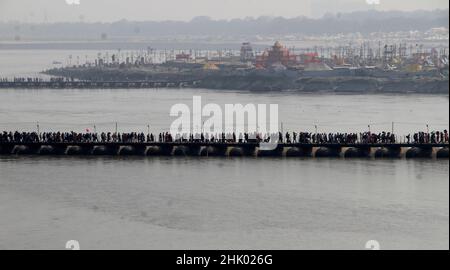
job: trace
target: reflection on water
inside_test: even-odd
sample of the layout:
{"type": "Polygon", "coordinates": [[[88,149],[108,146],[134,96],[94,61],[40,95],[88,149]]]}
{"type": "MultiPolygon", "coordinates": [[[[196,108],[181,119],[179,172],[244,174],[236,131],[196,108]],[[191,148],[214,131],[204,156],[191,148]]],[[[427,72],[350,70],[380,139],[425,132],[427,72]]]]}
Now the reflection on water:
{"type": "Polygon", "coordinates": [[[22,234],[28,235],[27,242],[33,242],[48,234],[44,246],[57,245],[73,234],[78,235],[90,248],[160,248],[154,241],[165,247],[220,248],[363,248],[362,242],[375,238],[387,248],[448,248],[448,162],[432,160],[365,160],[320,159],[188,158],[163,158],[119,157],[115,158],[37,157],[1,157],[0,162],[0,186],[1,216],[0,237],[3,248],[22,246],[24,240],[22,234]],[[34,215],[37,207],[40,221],[25,219],[19,229],[9,223],[25,212],[34,215]],[[58,219],[55,223],[44,220],[50,217],[58,219]],[[94,236],[88,229],[97,230],[94,236]],[[221,242],[226,237],[230,242],[221,242]]]}

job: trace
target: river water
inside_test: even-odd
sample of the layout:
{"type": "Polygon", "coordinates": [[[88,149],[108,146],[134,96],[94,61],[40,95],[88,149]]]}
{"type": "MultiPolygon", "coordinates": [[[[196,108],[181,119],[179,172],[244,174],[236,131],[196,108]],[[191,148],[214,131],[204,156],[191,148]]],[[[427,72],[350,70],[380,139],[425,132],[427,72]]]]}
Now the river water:
{"type": "MultiPolygon", "coordinates": [[[[402,160],[270,158],[180,158],[154,157],[67,157],[1,156],[0,161],[0,249],[64,249],[67,240],[79,240],[82,249],[205,249],[284,249],[363,249],[368,240],[377,240],[383,249],[449,249],[449,160],[402,160]]],[[[95,128],[99,131],[113,131],[116,121],[119,131],[147,131],[148,124],[152,132],[167,130],[172,119],[169,115],[170,107],[178,102],[192,106],[192,96],[201,96],[204,103],[278,104],[284,130],[313,131],[316,124],[319,131],[366,131],[369,125],[373,131],[391,130],[393,121],[396,134],[402,135],[419,130],[440,130],[448,128],[449,96],[423,95],[300,95],[288,91],[280,93],[257,93],[200,89],[78,90],[23,90],[1,89],[0,94],[0,130],[36,130],[38,122],[41,131],[64,130],[82,131],[95,128]]],[[[51,66],[51,62],[74,52],[60,51],[0,51],[0,76],[34,75],[38,71],[51,66]]],[[[77,52],[82,55],[95,52],[77,52]]]]}

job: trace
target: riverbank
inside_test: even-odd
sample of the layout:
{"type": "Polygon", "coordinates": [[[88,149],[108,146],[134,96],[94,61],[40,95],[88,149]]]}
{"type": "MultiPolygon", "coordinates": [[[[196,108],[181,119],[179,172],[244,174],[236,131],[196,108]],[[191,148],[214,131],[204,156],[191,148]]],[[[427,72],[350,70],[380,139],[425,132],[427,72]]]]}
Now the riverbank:
{"type": "Polygon", "coordinates": [[[261,91],[267,91],[290,90],[297,92],[314,93],[353,93],[357,94],[374,93],[393,93],[404,94],[409,93],[432,94],[449,94],[449,84],[448,79],[400,79],[392,80],[380,78],[360,77],[338,77],[320,78],[302,77],[294,79],[285,77],[281,77],[277,78],[269,77],[249,78],[244,76],[225,76],[218,77],[212,76],[204,79],[199,82],[195,87],[214,89],[242,90],[261,91]]]}
{"type": "Polygon", "coordinates": [[[56,86],[52,88],[118,88],[114,86],[126,88],[138,88],[159,87],[180,88],[184,87],[223,90],[276,91],[289,90],[301,93],[353,93],[357,94],[374,93],[393,93],[404,94],[409,93],[432,94],[449,94],[449,84],[448,77],[442,77],[432,73],[413,73],[387,72],[379,74],[366,76],[347,74],[342,75],[337,72],[331,71],[320,74],[287,70],[282,72],[259,71],[255,70],[238,72],[194,70],[173,70],[166,66],[152,66],[145,68],[76,68],[78,67],[52,69],[44,71],[45,74],[60,77],[70,81],[79,80],[97,83],[90,86],[75,86],[80,83],[67,84],[67,86],[56,86]]]}

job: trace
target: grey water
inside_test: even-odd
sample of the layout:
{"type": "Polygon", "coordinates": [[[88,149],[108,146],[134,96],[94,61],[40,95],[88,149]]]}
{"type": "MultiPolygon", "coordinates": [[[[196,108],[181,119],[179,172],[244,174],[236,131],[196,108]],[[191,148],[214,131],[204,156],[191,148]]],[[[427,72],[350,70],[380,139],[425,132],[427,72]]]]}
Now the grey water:
{"type": "MultiPolygon", "coordinates": [[[[239,158],[95,157],[0,156],[0,249],[64,249],[66,241],[77,240],[83,249],[364,249],[367,241],[376,239],[382,249],[449,249],[449,160],[361,159],[239,158]]],[[[191,106],[193,96],[202,96],[202,103],[216,103],[222,106],[228,103],[278,104],[284,130],[313,131],[316,124],[320,132],[366,131],[369,127],[374,131],[391,131],[393,121],[395,132],[401,136],[419,130],[440,130],[449,128],[449,96],[430,95],[300,95],[287,91],[279,93],[260,93],[198,89],[74,90],[24,90],[2,89],[0,93],[0,130],[36,130],[38,124],[41,131],[82,131],[95,128],[99,131],[112,131],[117,123],[119,131],[146,131],[149,125],[152,132],[168,131],[172,119],[169,115],[170,107],[178,102],[191,106]]],[[[64,51],[25,51],[0,51],[0,76],[34,75],[68,53],[64,51]]]]}

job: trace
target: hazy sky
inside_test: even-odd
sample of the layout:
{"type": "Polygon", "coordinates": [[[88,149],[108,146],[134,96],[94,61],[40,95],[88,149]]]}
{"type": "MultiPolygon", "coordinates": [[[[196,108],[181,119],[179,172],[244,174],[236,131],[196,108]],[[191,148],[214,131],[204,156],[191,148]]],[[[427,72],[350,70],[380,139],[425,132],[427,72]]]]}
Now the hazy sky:
{"type": "Polygon", "coordinates": [[[286,17],[309,16],[322,16],[325,12],[344,11],[350,11],[374,8],[381,10],[408,10],[424,9],[429,10],[439,8],[444,9],[449,7],[448,0],[0,0],[0,21],[43,22],[68,21],[84,21],[89,22],[98,21],[109,22],[123,19],[132,20],[189,20],[197,16],[208,16],[215,19],[226,19],[264,16],[282,16],[286,17]],[[379,5],[370,5],[366,2],[379,2],[379,5]],[[71,5],[67,3],[76,3],[71,5]]]}

